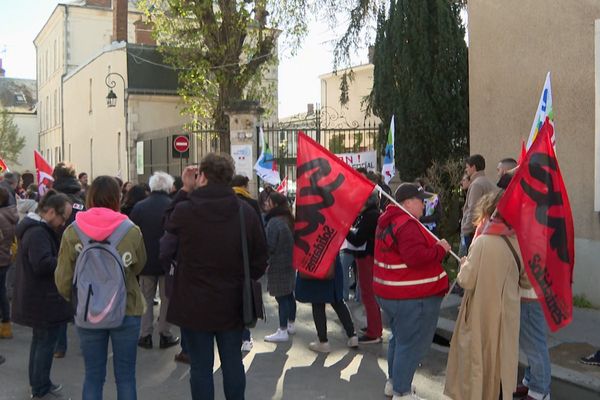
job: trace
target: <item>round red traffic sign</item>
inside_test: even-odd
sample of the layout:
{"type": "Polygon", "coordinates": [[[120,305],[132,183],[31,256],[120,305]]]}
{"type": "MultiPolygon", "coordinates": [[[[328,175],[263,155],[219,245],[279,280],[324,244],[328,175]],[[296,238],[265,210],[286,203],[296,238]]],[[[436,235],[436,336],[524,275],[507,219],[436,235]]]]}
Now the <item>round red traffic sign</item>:
{"type": "Polygon", "coordinates": [[[184,136],[177,136],[173,142],[173,146],[175,150],[181,153],[188,151],[189,147],[189,141],[188,137],[184,136]]]}

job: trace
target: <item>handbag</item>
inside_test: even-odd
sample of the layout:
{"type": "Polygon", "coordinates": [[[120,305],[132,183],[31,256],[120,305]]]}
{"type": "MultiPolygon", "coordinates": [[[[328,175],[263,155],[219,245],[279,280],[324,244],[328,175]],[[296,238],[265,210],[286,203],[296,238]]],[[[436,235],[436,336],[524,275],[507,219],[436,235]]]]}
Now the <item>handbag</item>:
{"type": "Polygon", "coordinates": [[[264,306],[262,296],[262,288],[260,283],[250,278],[249,263],[248,247],[246,227],[243,209],[243,205],[241,203],[239,209],[241,232],[241,238],[243,258],[244,270],[243,295],[243,322],[245,327],[250,328],[255,327],[258,319],[265,319],[264,306]]]}

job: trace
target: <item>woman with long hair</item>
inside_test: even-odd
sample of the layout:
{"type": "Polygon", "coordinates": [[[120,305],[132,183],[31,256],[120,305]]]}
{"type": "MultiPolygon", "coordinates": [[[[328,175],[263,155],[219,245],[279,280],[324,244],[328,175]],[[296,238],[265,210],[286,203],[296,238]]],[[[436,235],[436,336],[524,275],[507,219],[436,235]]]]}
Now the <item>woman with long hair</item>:
{"type": "Polygon", "coordinates": [[[294,219],[285,196],[277,192],[271,192],[264,207],[267,211],[266,218],[266,235],[269,252],[269,257],[267,273],[267,288],[271,296],[275,297],[278,304],[279,326],[276,332],[265,337],[265,341],[272,342],[280,342],[287,341],[290,335],[295,333],[296,302],[294,296],[295,272],[292,263],[294,241],[293,234],[294,219]]]}
{"type": "Polygon", "coordinates": [[[495,210],[503,192],[489,193],[481,198],[477,205],[476,216],[478,227],[467,257],[462,260],[457,280],[465,292],[462,301],[451,343],[448,361],[445,394],[451,398],[456,400],[497,399],[512,400],[517,381],[519,349],[520,289],[531,287],[526,275],[515,232],[495,210]]]}
{"type": "Polygon", "coordinates": [[[60,245],[59,232],[72,213],[72,203],[68,197],[53,190],[49,190],[39,203],[36,213],[30,212],[19,224],[16,231],[19,242],[16,264],[15,287],[12,308],[12,318],[15,323],[33,328],[33,333],[29,358],[29,380],[33,399],[43,398],[50,393],[55,394],[62,389],[61,385],[53,383],[50,378],[54,350],[58,339],[61,327],[72,319],[72,306],[59,295],[54,279],[60,245]]]}
{"type": "Polygon", "coordinates": [[[120,326],[108,329],[91,329],[77,326],[85,366],[85,378],[83,386],[83,400],[102,399],[103,386],[105,379],[109,337],[112,345],[114,373],[117,386],[117,399],[122,400],[137,399],[135,373],[136,367],[137,345],[141,322],[141,316],[144,311],[144,302],[137,278],[146,263],[146,253],[140,229],[128,221],[128,217],[120,213],[120,189],[116,180],[108,175],[95,178],[88,190],[86,202],[87,211],[77,213],[75,222],[65,230],[60,248],[59,261],[55,276],[59,292],[68,300],[72,299],[73,280],[76,262],[83,244],[74,226],[93,241],[104,242],[123,224],[130,223],[131,227],[116,246],[117,251],[123,260],[125,273],[126,302],[125,315],[120,326]]]}

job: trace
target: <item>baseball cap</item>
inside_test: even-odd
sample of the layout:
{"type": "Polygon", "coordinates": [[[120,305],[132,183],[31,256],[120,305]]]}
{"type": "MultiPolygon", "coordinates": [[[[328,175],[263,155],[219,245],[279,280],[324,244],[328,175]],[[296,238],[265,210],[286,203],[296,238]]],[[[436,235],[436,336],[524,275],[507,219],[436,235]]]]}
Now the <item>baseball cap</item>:
{"type": "Polygon", "coordinates": [[[433,194],[426,192],[421,188],[419,188],[416,184],[410,183],[402,183],[398,188],[395,193],[395,197],[396,201],[401,202],[408,199],[413,198],[418,198],[424,200],[431,197],[433,194]]]}

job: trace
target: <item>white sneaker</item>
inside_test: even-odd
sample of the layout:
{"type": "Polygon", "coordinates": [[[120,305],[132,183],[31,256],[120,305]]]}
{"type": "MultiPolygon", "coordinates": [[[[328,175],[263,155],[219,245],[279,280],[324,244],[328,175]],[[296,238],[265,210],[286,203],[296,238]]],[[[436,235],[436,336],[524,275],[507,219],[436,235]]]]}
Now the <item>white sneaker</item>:
{"type": "Polygon", "coordinates": [[[244,352],[249,352],[252,350],[253,346],[253,341],[251,340],[247,341],[243,341],[241,348],[241,351],[244,352]]]}
{"type": "Polygon", "coordinates": [[[393,397],[394,393],[393,392],[393,383],[391,379],[388,379],[385,384],[384,389],[384,395],[387,397],[393,397]]]}
{"type": "Polygon", "coordinates": [[[316,352],[327,353],[331,351],[330,347],[329,342],[313,342],[309,343],[309,349],[316,352]]]}
{"type": "Polygon", "coordinates": [[[294,335],[296,332],[295,323],[293,322],[288,322],[287,329],[287,333],[291,335],[294,335]]]}
{"type": "Polygon", "coordinates": [[[359,344],[358,338],[355,334],[354,336],[350,337],[347,342],[347,346],[351,348],[358,348],[358,342],[359,344]]]}
{"type": "Polygon", "coordinates": [[[278,328],[276,332],[270,335],[266,336],[265,336],[264,340],[268,342],[285,342],[289,340],[288,331],[280,328],[278,328]]]}

